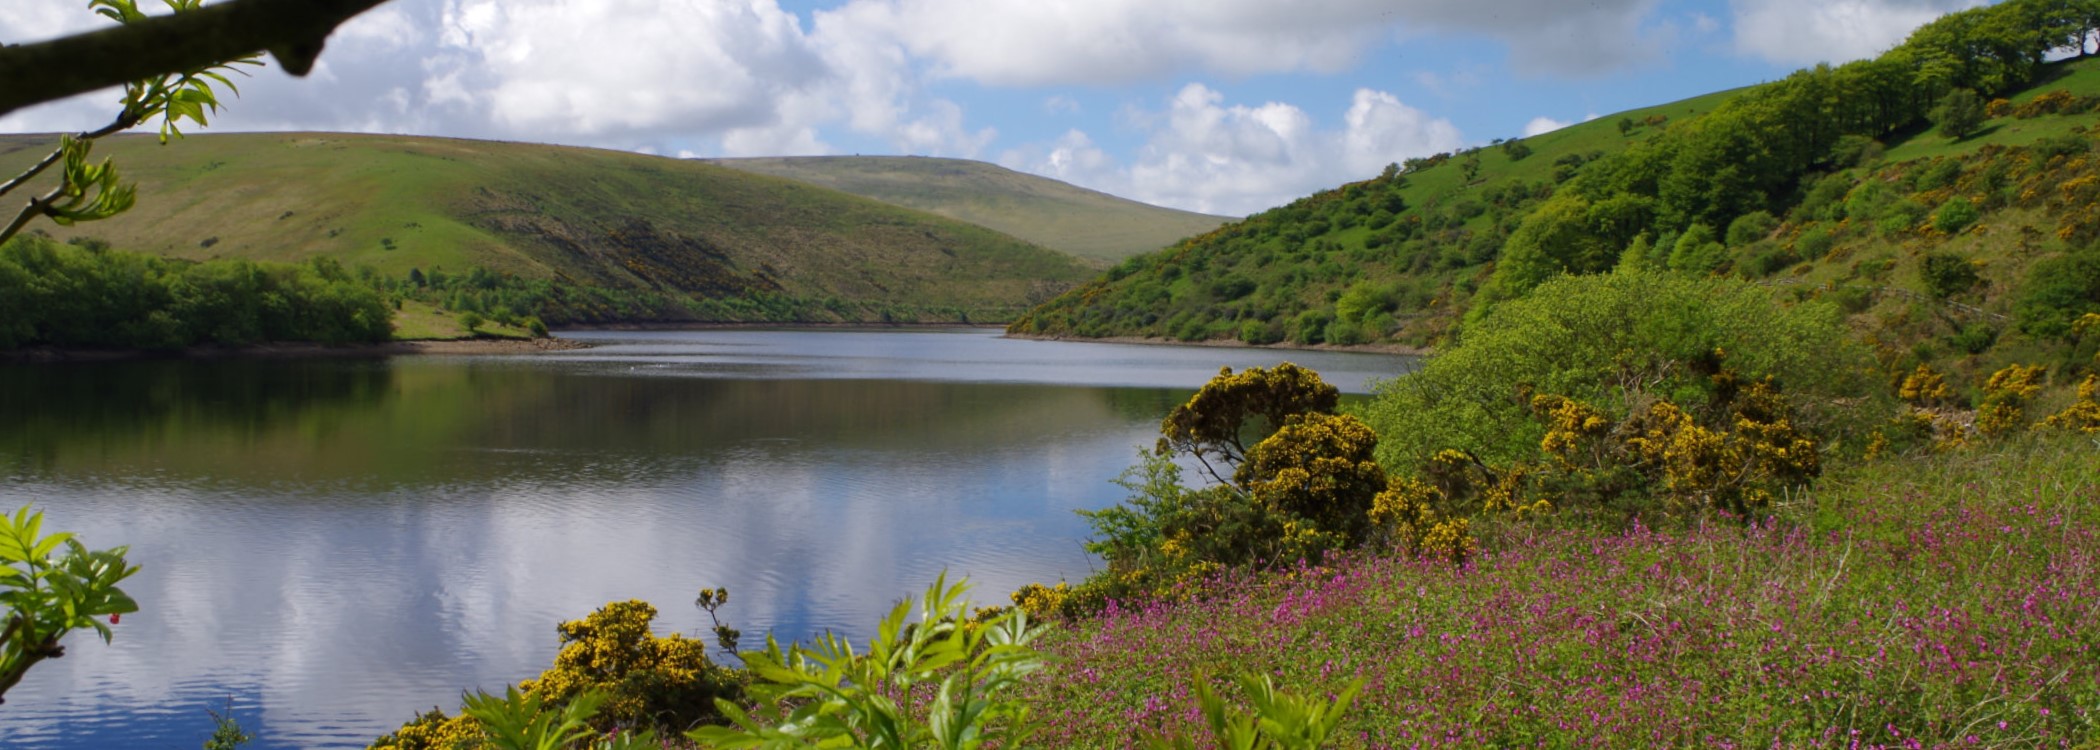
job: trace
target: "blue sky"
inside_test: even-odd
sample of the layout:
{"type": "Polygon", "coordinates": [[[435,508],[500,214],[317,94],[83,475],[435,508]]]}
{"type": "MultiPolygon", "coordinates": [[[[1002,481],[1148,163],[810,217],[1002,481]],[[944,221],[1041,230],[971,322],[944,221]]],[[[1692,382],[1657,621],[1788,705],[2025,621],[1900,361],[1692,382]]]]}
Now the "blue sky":
{"type": "MultiPolygon", "coordinates": [[[[699,157],[799,154],[912,154],[975,158],[1162,205],[1237,216],[1372,173],[1387,163],[1773,78],[1818,61],[1842,62],[1885,50],[1921,22],[1981,0],[899,0],[392,0],[338,31],[314,76],[298,81],[267,70],[247,82],[214,129],[367,131],[550,142],[699,157]]],[[[29,41],[96,26],[81,0],[7,0],[0,4],[0,41],[29,41]]],[[[0,117],[0,132],[84,129],[108,120],[109,96],[103,93],[0,117]]]]}

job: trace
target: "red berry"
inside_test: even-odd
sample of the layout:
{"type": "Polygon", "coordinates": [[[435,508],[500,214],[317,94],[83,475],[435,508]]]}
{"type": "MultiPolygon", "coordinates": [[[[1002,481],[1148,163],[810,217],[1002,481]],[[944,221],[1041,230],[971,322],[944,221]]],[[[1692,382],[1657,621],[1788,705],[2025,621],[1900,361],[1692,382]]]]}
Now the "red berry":
{"type": "Polygon", "coordinates": [[[110,617],[110,624],[114,625],[119,623],[120,619],[120,613],[113,613],[110,617]]]}

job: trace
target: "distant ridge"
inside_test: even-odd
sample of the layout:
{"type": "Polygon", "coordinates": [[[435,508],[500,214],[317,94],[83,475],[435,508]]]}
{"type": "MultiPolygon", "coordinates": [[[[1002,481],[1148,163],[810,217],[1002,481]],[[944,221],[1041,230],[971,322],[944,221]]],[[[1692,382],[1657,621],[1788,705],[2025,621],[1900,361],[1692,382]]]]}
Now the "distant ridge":
{"type": "Polygon", "coordinates": [[[723,166],[796,180],[988,227],[1043,246],[1099,261],[1115,261],[1165,247],[1182,239],[1209,232],[1235,219],[1155,206],[978,161],[930,157],[866,156],[828,156],[722,159],[712,161],[723,166]]]}
{"type": "MultiPolygon", "coordinates": [[[[458,273],[478,267],[517,278],[686,299],[768,301],[774,320],[786,309],[822,311],[817,320],[877,319],[892,311],[942,309],[979,321],[1004,318],[1085,278],[1088,266],[1077,258],[966,223],[801,183],[694,161],[586,148],[428,137],[318,133],[197,134],[163,147],[150,135],[118,136],[96,146],[95,157],[114,157],[124,176],[140,186],[137,208],[117,218],[70,228],[40,225],[58,237],[98,237],[121,249],[196,259],[221,256],[294,262],[321,255],[398,280],[414,270],[458,273]]],[[[47,135],[0,135],[0,169],[16,170],[49,151],[56,139],[47,135]]]]}

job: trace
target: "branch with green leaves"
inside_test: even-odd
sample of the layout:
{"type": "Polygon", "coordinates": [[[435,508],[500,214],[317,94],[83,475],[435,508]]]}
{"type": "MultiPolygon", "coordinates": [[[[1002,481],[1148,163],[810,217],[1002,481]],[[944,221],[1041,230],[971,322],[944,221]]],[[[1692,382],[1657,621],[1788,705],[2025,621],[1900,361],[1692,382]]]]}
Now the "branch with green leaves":
{"type": "Polygon", "coordinates": [[[915,622],[912,600],[901,601],[880,623],[877,634],[863,654],[842,638],[828,634],[811,647],[796,645],[784,651],[769,635],[766,650],[743,653],[745,666],[765,682],[749,689],[761,702],[759,717],[728,701],[717,701],[718,707],[735,725],[700,727],[686,736],[705,748],[938,748],[942,750],[1027,747],[1037,724],[1031,708],[1011,695],[1022,679],[1042,668],[1045,659],[1029,645],[1045,628],[1029,624],[1026,614],[1015,609],[983,621],[970,621],[965,583],[948,584],[944,573],[918,602],[915,622]],[[924,706],[915,703],[930,694],[924,706]]]}
{"type": "Polygon", "coordinates": [[[93,629],[107,643],[113,633],[102,617],[115,624],[119,615],[137,611],[137,604],[116,585],[139,570],[125,560],[126,546],[92,552],[64,531],[41,537],[43,514],[25,506],[10,517],[0,517],[0,612],[4,612],[5,624],[0,630],[0,696],[19,683],[30,668],[42,660],[64,656],[60,641],[73,630],[93,629]]]}
{"type": "Polygon", "coordinates": [[[63,137],[59,148],[0,186],[0,197],[20,188],[53,167],[63,164],[60,185],[30,199],[0,231],[3,243],[38,216],[48,217],[62,225],[107,218],[130,208],[135,194],[108,160],[94,165],[87,160],[94,140],[158,119],[161,143],[180,136],[182,120],[200,127],[220,108],[219,87],[238,93],[227,74],[241,66],[260,65],[260,51],[269,50],[286,70],[298,76],[309,71],[329,32],[347,19],[386,0],[233,0],[205,7],[202,0],[163,0],[172,14],[152,17],[139,9],[136,0],[88,0],[90,9],[118,23],[117,27],[34,44],[0,47],[0,113],[110,86],[123,86],[120,112],[107,126],[63,137]]]}

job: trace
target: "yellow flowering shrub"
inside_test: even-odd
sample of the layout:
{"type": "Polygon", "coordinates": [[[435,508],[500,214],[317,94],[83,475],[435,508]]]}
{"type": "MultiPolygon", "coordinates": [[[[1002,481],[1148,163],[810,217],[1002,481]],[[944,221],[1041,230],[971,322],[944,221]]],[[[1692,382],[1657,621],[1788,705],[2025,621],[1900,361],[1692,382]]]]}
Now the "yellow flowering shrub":
{"type": "Polygon", "coordinates": [[[1905,376],[1899,385],[1898,394],[1900,399],[1914,406],[1925,407],[1943,404],[1951,400],[1952,395],[1947,385],[1944,377],[1922,362],[1913,372],[1905,376]]]}
{"type": "Polygon", "coordinates": [[[464,714],[449,717],[440,709],[434,707],[392,733],[381,737],[368,746],[368,750],[473,750],[481,746],[484,732],[479,722],[464,714]]]}
{"type": "Polygon", "coordinates": [[[552,668],[519,686],[524,690],[558,702],[588,690],[602,690],[608,698],[598,715],[598,721],[625,726],[662,725],[678,730],[717,717],[715,698],[733,699],[741,694],[742,675],[708,660],[706,643],[677,634],[658,638],[649,629],[657,610],[646,602],[631,600],[608,604],[585,618],[562,623],[558,629],[563,645],[552,668]]]}
{"type": "Polygon", "coordinates": [[[1061,581],[1054,586],[1045,586],[1039,583],[1031,583],[1012,593],[1010,597],[1016,607],[1033,619],[1048,620],[1064,613],[1064,606],[1072,591],[1068,583],[1061,581]]]}
{"type": "Polygon", "coordinates": [[[1429,484],[1405,477],[1392,480],[1385,491],[1376,496],[1369,517],[1374,528],[1383,530],[1393,544],[1417,556],[1462,562],[1476,551],[1477,545],[1470,533],[1469,519],[1463,517],[1449,518],[1441,516],[1435,508],[1443,502],[1442,491],[1429,484]]]}
{"type": "Polygon", "coordinates": [[[1787,401],[1768,379],[1743,386],[1733,404],[1732,415],[1724,427],[1705,427],[1678,406],[1661,400],[1630,419],[1625,447],[1643,471],[1657,479],[1666,498],[1679,509],[1709,507],[1741,514],[1767,506],[1778,488],[1805,483],[1821,473],[1819,443],[1793,425],[1787,401]]]}
{"type": "Polygon", "coordinates": [[[2074,431],[2089,435],[2100,434],[2100,375],[2088,375],[2077,388],[2077,398],[2070,406],[2046,419],[2045,424],[2054,428],[2074,431]]]}
{"type": "Polygon", "coordinates": [[[2038,365],[2021,365],[2015,364],[2000,370],[1992,375],[1985,384],[1983,402],[1977,412],[1975,426],[1978,433],[1984,437],[1995,438],[2020,428],[2026,421],[2026,407],[2033,396],[2040,391],[2045,369],[2038,365]]]}
{"type": "Polygon", "coordinates": [[[1296,518],[1285,521],[1286,530],[1295,540],[1286,545],[1301,548],[1332,538],[1344,544],[1361,538],[1374,497],[1386,487],[1386,473],[1375,457],[1377,435],[1355,416],[1308,413],[1291,417],[1282,428],[1256,445],[1234,477],[1258,502],[1296,518]]]}

